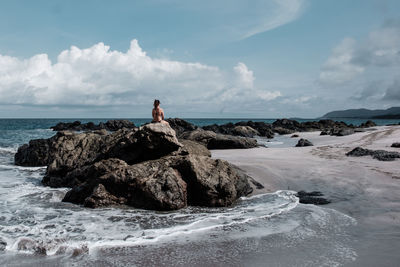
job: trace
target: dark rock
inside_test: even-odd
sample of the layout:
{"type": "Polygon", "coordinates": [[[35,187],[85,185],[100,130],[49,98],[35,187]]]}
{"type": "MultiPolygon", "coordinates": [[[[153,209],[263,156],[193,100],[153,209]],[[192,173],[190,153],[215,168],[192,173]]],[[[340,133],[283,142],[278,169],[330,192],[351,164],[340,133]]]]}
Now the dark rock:
{"type": "Polygon", "coordinates": [[[0,238],[0,251],[4,251],[6,248],[7,244],[4,240],[0,238]]]}
{"type": "Polygon", "coordinates": [[[328,132],[326,130],[322,130],[324,131],[321,131],[320,135],[328,135],[328,132]]]}
{"type": "Polygon", "coordinates": [[[220,134],[216,134],[215,132],[203,130],[204,129],[197,129],[193,131],[186,132],[181,135],[181,138],[198,142],[204,145],[209,149],[230,149],[249,148],[253,148],[258,146],[257,141],[254,139],[250,138],[233,136],[220,134]]]}
{"type": "Polygon", "coordinates": [[[104,128],[105,129],[109,131],[116,131],[124,128],[131,129],[135,128],[135,124],[132,122],[128,120],[110,120],[106,122],[104,128]]]}
{"type": "Polygon", "coordinates": [[[313,145],[309,140],[301,138],[296,145],[296,147],[302,147],[309,146],[313,146],[313,145]]]}
{"type": "Polygon", "coordinates": [[[393,143],[391,146],[391,147],[400,148],[400,142],[395,142],[397,143],[393,143]]]}
{"type": "Polygon", "coordinates": [[[198,128],[198,127],[182,119],[176,118],[170,118],[166,120],[173,129],[175,130],[176,134],[178,137],[183,133],[187,131],[192,131],[198,128]]]}
{"type": "Polygon", "coordinates": [[[76,181],[72,180],[59,179],[59,177],[64,177],[69,172],[77,168],[108,158],[118,158],[131,164],[148,160],[159,158],[179,149],[182,146],[177,139],[174,130],[166,125],[158,123],[152,123],[136,129],[129,130],[123,129],[108,135],[100,135],[93,132],[87,133],[74,134],[69,132],[60,132],[57,134],[58,138],[52,139],[51,148],[51,160],[48,166],[46,174],[42,182],[46,185],[54,187],[67,186],[74,186],[76,181]]]}
{"type": "Polygon", "coordinates": [[[71,123],[67,123],[61,122],[54,126],[50,127],[54,131],[67,131],[65,130],[74,131],[88,131],[99,130],[104,129],[110,131],[116,131],[120,129],[126,128],[130,129],[135,128],[135,124],[128,120],[110,120],[105,123],[100,122],[97,126],[92,122],[90,122],[83,124],[79,121],[76,121],[71,123]]]}
{"type": "Polygon", "coordinates": [[[348,156],[356,157],[367,156],[371,156],[376,159],[382,161],[392,161],[396,159],[396,158],[400,158],[400,154],[399,152],[395,152],[380,150],[374,150],[364,149],[360,147],[356,147],[351,151],[345,154],[348,156]]]}
{"type": "Polygon", "coordinates": [[[377,126],[376,123],[370,120],[366,121],[366,122],[361,124],[360,127],[362,128],[366,128],[373,127],[377,126]]]}
{"type": "Polygon", "coordinates": [[[274,134],[271,125],[263,122],[244,121],[233,124],[234,123],[228,123],[223,125],[219,125],[215,124],[202,127],[205,130],[212,131],[216,133],[220,133],[220,134],[237,136],[248,137],[260,136],[269,138],[273,138],[274,134]]]}
{"type": "Polygon", "coordinates": [[[22,145],[18,150],[14,157],[15,163],[16,165],[25,166],[45,166],[49,163],[50,159],[49,154],[50,147],[48,139],[38,139],[29,141],[29,144],[22,145]]]}
{"type": "Polygon", "coordinates": [[[292,138],[296,138],[300,136],[296,134],[295,134],[290,137],[292,138]]]}
{"type": "Polygon", "coordinates": [[[251,193],[251,188],[246,178],[240,177],[234,169],[225,161],[212,159],[204,156],[189,155],[175,157],[171,156],[136,164],[130,166],[121,160],[113,159],[104,160],[76,171],[70,175],[75,175],[76,180],[85,181],[80,185],[75,187],[67,193],[63,201],[82,204],[88,207],[97,207],[118,204],[125,204],[139,208],[162,210],[175,210],[189,205],[206,206],[225,206],[230,205],[239,197],[251,193]]]}
{"type": "Polygon", "coordinates": [[[332,202],[322,197],[320,197],[324,195],[322,193],[318,191],[308,192],[303,191],[299,191],[296,195],[299,199],[299,202],[303,204],[310,204],[319,205],[323,205],[331,203],[332,202]]]}

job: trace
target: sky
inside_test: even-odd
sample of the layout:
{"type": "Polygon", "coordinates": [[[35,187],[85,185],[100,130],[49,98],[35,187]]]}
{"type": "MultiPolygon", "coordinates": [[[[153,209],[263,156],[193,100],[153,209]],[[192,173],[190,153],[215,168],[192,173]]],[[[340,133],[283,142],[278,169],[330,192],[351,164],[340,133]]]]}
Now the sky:
{"type": "Polygon", "coordinates": [[[276,118],[289,117],[316,118],[330,111],[353,108],[384,109],[393,106],[400,106],[400,0],[204,0],[200,1],[156,0],[129,1],[125,0],[106,1],[98,0],[0,0],[0,118],[139,118],[150,117],[153,100],[159,99],[167,117],[196,118],[276,118]]]}

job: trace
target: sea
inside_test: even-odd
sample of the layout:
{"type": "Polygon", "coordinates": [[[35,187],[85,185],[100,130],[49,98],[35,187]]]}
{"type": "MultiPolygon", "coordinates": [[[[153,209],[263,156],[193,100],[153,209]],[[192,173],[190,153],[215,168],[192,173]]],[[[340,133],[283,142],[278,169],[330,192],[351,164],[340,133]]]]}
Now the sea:
{"type": "MultiPolygon", "coordinates": [[[[108,119],[0,119],[0,266],[204,266],[338,266],[354,261],[357,255],[350,242],[350,230],[358,223],[352,217],[331,209],[318,206],[301,204],[293,191],[285,190],[241,198],[233,207],[219,208],[189,207],[178,211],[168,212],[147,211],[130,207],[91,209],[61,201],[69,188],[52,188],[41,185],[41,180],[45,173],[46,167],[23,167],[14,165],[14,156],[19,146],[28,142],[32,139],[52,137],[55,133],[49,128],[59,122],[70,122],[79,120],[83,123],[91,121],[95,123],[104,122],[108,119]]],[[[242,121],[250,119],[185,119],[199,126],[242,121]]],[[[398,124],[399,120],[373,120],[379,125],[398,124]]],[[[273,139],[268,141],[271,145],[286,146],[286,141],[277,137],[277,141],[273,139]]],[[[129,119],[138,126],[151,120],[149,119],[129,119]]],[[[340,119],[345,122],[357,125],[367,120],[358,120],[340,119]]],[[[276,119],[251,119],[272,123],[276,119]]],[[[312,119],[297,119],[301,121],[309,121],[312,119]]]]}

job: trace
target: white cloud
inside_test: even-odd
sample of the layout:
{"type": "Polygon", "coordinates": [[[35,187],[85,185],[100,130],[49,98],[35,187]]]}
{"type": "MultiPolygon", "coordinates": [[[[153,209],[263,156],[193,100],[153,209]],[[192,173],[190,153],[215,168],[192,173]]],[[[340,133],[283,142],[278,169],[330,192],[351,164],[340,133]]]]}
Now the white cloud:
{"type": "Polygon", "coordinates": [[[205,0],[196,2],[192,1],[187,1],[169,0],[168,3],[174,3],[180,10],[184,9],[186,13],[193,14],[195,18],[200,18],[205,26],[204,32],[208,37],[213,34],[213,37],[220,38],[224,40],[242,40],[257,34],[274,29],[289,23],[299,18],[305,9],[308,1],[306,0],[254,0],[250,1],[236,0],[205,0]]]}
{"type": "Polygon", "coordinates": [[[350,38],[346,38],[336,47],[334,49],[331,56],[328,59],[322,68],[319,79],[323,83],[336,84],[340,84],[348,81],[352,79],[356,76],[364,71],[364,67],[357,65],[352,62],[354,55],[356,41],[350,38]]]}
{"type": "Polygon", "coordinates": [[[255,99],[271,100],[279,96],[279,92],[271,92],[257,89],[254,84],[254,73],[243,63],[239,63],[230,71],[224,71],[216,67],[198,63],[182,62],[164,59],[151,58],[143,51],[136,40],[132,40],[130,47],[127,52],[112,51],[109,46],[99,43],[83,50],[74,46],[60,53],[55,64],[51,62],[46,54],[36,55],[28,59],[20,59],[0,54],[0,104],[42,105],[107,106],[130,105],[149,105],[154,98],[160,98],[165,103],[174,103],[174,105],[186,106],[198,104],[211,107],[219,104],[226,99],[235,102],[251,101],[255,99]]]}
{"type": "Polygon", "coordinates": [[[359,101],[372,105],[378,100],[393,101],[399,101],[398,81],[400,66],[400,23],[395,21],[387,21],[379,28],[372,31],[363,39],[357,41],[351,38],[346,38],[333,50],[331,55],[322,67],[318,81],[322,88],[327,89],[337,94],[337,90],[340,90],[348,95],[352,100],[359,101]]]}

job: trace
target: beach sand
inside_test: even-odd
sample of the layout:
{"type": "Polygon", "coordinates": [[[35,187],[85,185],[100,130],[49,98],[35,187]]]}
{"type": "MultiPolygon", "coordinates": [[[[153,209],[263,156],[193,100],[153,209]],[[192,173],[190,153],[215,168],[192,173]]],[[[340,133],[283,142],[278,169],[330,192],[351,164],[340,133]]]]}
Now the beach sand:
{"type": "Polygon", "coordinates": [[[400,152],[399,148],[390,147],[393,142],[400,142],[400,126],[382,126],[369,129],[365,132],[342,137],[326,136],[320,136],[318,132],[297,133],[301,138],[305,138],[313,142],[314,146],[308,147],[268,148],[259,148],[244,150],[212,150],[212,157],[224,159],[236,165],[266,187],[260,190],[255,190],[254,194],[274,191],[283,189],[313,191],[321,191],[332,203],[322,207],[337,210],[350,216],[357,220],[357,225],[352,232],[353,236],[354,247],[358,257],[350,266],[398,266],[400,259],[400,188],[400,159],[389,162],[379,161],[369,156],[363,157],[348,157],[344,154],[357,146],[370,149],[380,149],[400,152]]]}

